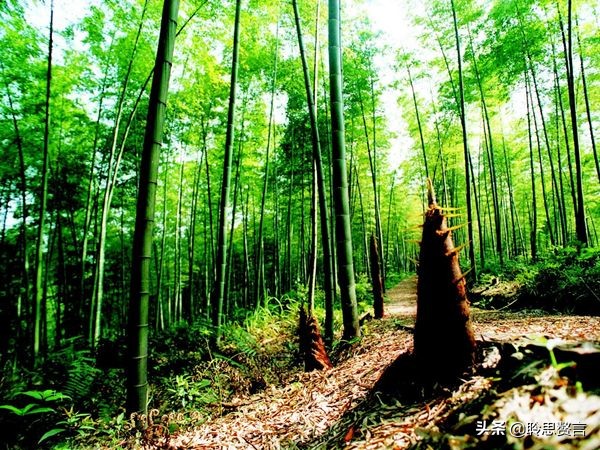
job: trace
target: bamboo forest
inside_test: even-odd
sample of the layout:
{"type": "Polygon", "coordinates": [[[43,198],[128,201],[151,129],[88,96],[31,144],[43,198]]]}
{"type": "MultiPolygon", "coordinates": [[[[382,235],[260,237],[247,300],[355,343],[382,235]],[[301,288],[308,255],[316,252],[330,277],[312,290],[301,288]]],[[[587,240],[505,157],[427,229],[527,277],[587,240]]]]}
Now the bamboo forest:
{"type": "Polygon", "coordinates": [[[0,14],[0,449],[448,449],[600,449],[600,74],[600,3],[592,0],[2,0],[0,14]]]}

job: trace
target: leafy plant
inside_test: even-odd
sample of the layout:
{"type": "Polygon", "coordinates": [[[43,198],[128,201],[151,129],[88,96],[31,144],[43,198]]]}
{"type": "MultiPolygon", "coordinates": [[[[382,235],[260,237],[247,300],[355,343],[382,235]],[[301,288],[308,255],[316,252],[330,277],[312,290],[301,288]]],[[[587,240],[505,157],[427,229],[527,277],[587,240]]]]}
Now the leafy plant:
{"type": "Polygon", "coordinates": [[[45,413],[52,412],[57,412],[52,408],[39,406],[37,403],[26,404],[23,408],[19,408],[12,405],[0,405],[0,409],[5,409],[21,417],[29,415],[45,413]]]}
{"type": "Polygon", "coordinates": [[[75,412],[72,406],[70,409],[63,409],[64,418],[56,423],[55,427],[46,432],[39,440],[38,444],[43,442],[57,435],[65,432],[72,436],[83,436],[96,429],[95,424],[90,415],[86,413],[75,412]]]}
{"type": "Polygon", "coordinates": [[[196,381],[187,375],[178,375],[173,378],[173,385],[166,390],[171,394],[171,401],[184,409],[189,406],[200,406],[214,402],[219,399],[215,394],[212,388],[212,382],[208,379],[203,379],[196,381]]]}
{"type": "Polygon", "coordinates": [[[25,396],[38,401],[33,403],[29,403],[20,408],[11,404],[0,405],[0,409],[4,409],[9,411],[18,416],[22,417],[30,415],[48,413],[56,413],[55,409],[47,405],[47,403],[57,402],[55,401],[70,399],[70,397],[53,390],[45,390],[43,391],[31,391],[19,392],[17,395],[25,396]]]}
{"type": "Polygon", "coordinates": [[[35,436],[37,430],[44,429],[52,427],[49,431],[45,432],[37,442],[38,444],[66,430],[61,422],[65,420],[61,418],[58,408],[63,401],[72,399],[63,393],[48,389],[37,391],[33,390],[16,393],[14,400],[16,400],[20,397],[26,397],[30,401],[23,406],[18,406],[18,401],[13,404],[8,404],[0,405],[0,409],[6,410],[18,417],[17,424],[21,433],[28,438],[30,434],[35,436]]]}

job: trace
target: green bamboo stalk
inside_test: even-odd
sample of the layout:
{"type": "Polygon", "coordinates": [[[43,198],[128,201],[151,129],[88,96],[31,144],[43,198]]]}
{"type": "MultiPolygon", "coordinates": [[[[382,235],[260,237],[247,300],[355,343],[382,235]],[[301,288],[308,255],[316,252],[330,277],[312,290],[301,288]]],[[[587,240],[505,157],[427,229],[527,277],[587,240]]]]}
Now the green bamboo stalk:
{"type": "Polygon", "coordinates": [[[223,306],[225,295],[226,269],[227,259],[227,212],[229,208],[229,197],[231,182],[235,114],[238,69],[240,22],[241,0],[236,0],[233,48],[229,103],[225,149],[223,165],[223,179],[221,188],[220,209],[216,259],[215,264],[216,279],[211,294],[212,321],[218,333],[223,320],[223,306]]]}
{"type": "Polygon", "coordinates": [[[339,0],[329,0],[329,21],[328,25],[330,82],[332,168],[333,199],[336,218],[336,244],[338,268],[338,281],[341,299],[343,320],[343,340],[350,340],[360,336],[355,285],[355,281],[352,246],[350,211],[345,149],[345,135],[342,88],[342,63],[340,43],[340,7],[339,0]]]}
{"type": "MultiPolygon", "coordinates": [[[[146,416],[148,399],[147,363],[148,359],[148,323],[150,284],[150,268],[158,169],[163,132],[167,96],[171,71],[179,4],[179,0],[164,0],[161,25],[155,67],[150,96],[140,171],[140,176],[133,247],[131,286],[131,296],[129,312],[128,340],[127,397],[127,413],[139,413],[146,416]]],[[[139,421],[145,425],[145,420],[141,416],[139,421]]]]}

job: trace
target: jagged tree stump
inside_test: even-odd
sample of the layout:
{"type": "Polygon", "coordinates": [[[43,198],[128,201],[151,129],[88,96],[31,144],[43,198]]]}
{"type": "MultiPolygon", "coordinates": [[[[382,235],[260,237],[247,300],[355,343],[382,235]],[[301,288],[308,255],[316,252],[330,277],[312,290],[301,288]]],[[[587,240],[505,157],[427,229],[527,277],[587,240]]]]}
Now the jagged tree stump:
{"type": "Polygon", "coordinates": [[[384,309],[383,286],[381,274],[380,261],[377,240],[374,234],[371,234],[370,239],[370,263],[373,292],[373,297],[374,315],[375,319],[381,319],[384,315],[384,309]]]}
{"type": "Polygon", "coordinates": [[[300,353],[304,361],[306,372],[317,370],[322,370],[334,367],[333,366],[328,356],[320,330],[316,318],[309,312],[308,314],[302,305],[299,310],[299,341],[300,353]]]}
{"type": "Polygon", "coordinates": [[[443,210],[437,204],[430,180],[428,180],[429,207],[425,214],[418,269],[417,300],[417,316],[414,335],[414,350],[417,367],[422,376],[432,381],[450,381],[470,369],[474,362],[476,346],[470,318],[470,308],[467,296],[465,278],[458,263],[458,254],[462,247],[455,248],[452,238],[452,230],[457,227],[449,228],[443,210]]]}

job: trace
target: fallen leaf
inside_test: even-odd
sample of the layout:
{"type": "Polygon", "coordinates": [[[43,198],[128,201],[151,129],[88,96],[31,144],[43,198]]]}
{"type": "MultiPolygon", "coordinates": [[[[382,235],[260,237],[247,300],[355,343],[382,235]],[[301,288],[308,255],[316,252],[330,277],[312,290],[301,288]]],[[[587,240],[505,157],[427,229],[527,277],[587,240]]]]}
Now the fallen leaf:
{"type": "Polygon", "coordinates": [[[355,430],[354,425],[351,425],[344,437],[344,442],[349,442],[353,439],[355,430]]]}

